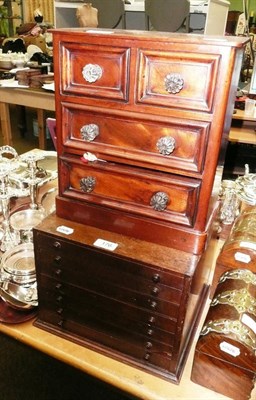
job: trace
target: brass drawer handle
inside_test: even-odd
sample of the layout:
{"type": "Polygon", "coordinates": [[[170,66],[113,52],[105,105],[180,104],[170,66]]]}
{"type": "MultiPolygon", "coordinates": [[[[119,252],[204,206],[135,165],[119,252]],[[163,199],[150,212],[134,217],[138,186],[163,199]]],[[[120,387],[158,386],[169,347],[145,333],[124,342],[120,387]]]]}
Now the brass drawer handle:
{"type": "Polygon", "coordinates": [[[176,142],[174,138],[172,137],[161,137],[157,142],[156,146],[160,154],[165,155],[169,155],[175,150],[176,142]]]}
{"type": "Polygon", "coordinates": [[[84,66],[82,72],[83,77],[85,80],[86,81],[90,83],[93,83],[100,79],[102,75],[103,71],[101,67],[99,65],[95,64],[88,64],[84,66]]]}
{"type": "Polygon", "coordinates": [[[154,194],[151,199],[150,204],[153,208],[154,210],[159,211],[163,211],[166,209],[169,202],[169,197],[166,193],[162,192],[158,192],[154,194]]]}
{"type": "Polygon", "coordinates": [[[88,124],[83,126],[82,126],[81,130],[80,128],[81,137],[86,141],[90,142],[94,140],[99,134],[99,126],[95,124],[88,124]]]}
{"type": "Polygon", "coordinates": [[[80,187],[83,192],[89,193],[93,191],[95,187],[96,183],[96,179],[94,177],[90,176],[83,178],[80,181],[80,187]]]}
{"type": "Polygon", "coordinates": [[[165,88],[168,93],[174,94],[178,93],[183,89],[184,85],[184,80],[180,74],[171,73],[167,75],[166,76],[164,80],[165,88]]]}

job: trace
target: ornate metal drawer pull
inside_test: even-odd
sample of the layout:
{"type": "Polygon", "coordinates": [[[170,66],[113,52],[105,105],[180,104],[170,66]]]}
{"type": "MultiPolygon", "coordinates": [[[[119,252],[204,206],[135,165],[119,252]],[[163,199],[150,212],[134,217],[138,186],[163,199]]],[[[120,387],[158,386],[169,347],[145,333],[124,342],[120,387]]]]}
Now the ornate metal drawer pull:
{"type": "Polygon", "coordinates": [[[169,155],[174,151],[176,144],[176,142],[174,138],[172,137],[161,137],[157,142],[156,146],[159,151],[160,154],[165,155],[169,155]]]}
{"type": "Polygon", "coordinates": [[[183,89],[184,85],[184,80],[180,74],[172,73],[171,73],[167,75],[166,76],[164,80],[165,88],[168,93],[174,94],[178,93],[183,89]]]}
{"type": "Polygon", "coordinates": [[[82,72],[83,77],[87,82],[92,83],[96,82],[98,80],[102,77],[103,70],[102,69],[99,65],[95,64],[88,64],[84,66],[82,72]]]}
{"type": "Polygon", "coordinates": [[[94,177],[90,176],[83,178],[80,180],[80,184],[81,190],[87,193],[89,193],[93,191],[95,187],[96,183],[96,179],[94,177]]]}
{"type": "Polygon", "coordinates": [[[169,197],[166,193],[162,192],[158,192],[154,194],[151,199],[150,204],[153,208],[154,210],[159,211],[163,211],[166,209],[169,202],[169,197]]]}
{"type": "Polygon", "coordinates": [[[81,137],[86,141],[90,142],[94,140],[99,134],[99,126],[95,124],[89,124],[85,125],[80,129],[81,137]]]}

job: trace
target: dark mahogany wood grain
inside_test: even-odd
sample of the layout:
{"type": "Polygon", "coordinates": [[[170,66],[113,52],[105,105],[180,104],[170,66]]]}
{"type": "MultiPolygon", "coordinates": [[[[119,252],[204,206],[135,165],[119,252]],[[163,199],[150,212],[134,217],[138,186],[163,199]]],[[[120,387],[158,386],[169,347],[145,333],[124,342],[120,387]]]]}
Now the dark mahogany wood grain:
{"type": "Polygon", "coordinates": [[[104,352],[162,376],[178,381],[190,347],[196,322],[207,294],[206,282],[201,281],[197,302],[193,302],[188,308],[190,302],[192,282],[200,257],[189,253],[122,235],[62,219],[52,214],[34,229],[34,237],[35,259],[38,288],[39,310],[36,325],[82,344],[100,348],[104,352]],[[100,239],[117,244],[116,251],[109,251],[96,246],[95,241],[100,239]],[[60,226],[70,228],[74,231],[69,235],[57,231],[60,226]],[[190,314],[186,315],[189,307],[190,314]]]}
{"type": "Polygon", "coordinates": [[[59,157],[59,197],[57,203],[57,214],[62,217],[153,242],[162,243],[197,254],[203,254],[207,241],[221,176],[221,168],[216,176],[216,168],[221,165],[226,146],[226,139],[232,116],[232,110],[243,52],[243,46],[247,39],[214,38],[200,35],[182,35],[125,31],[95,32],[71,30],[53,30],[56,87],[57,145],[59,157]],[[81,175],[88,173],[97,179],[98,184],[91,192],[81,196],[80,185],[81,175]],[[152,195],[164,192],[168,197],[167,207],[160,211],[150,210],[149,203],[152,195]],[[86,80],[83,74],[84,67],[89,65],[100,66],[101,76],[92,82],[86,80]],[[97,124],[100,135],[87,141],[81,134],[81,129],[88,124],[97,124]],[[81,158],[85,152],[92,152],[99,160],[82,167],[72,160],[81,158]],[[174,139],[174,147],[169,154],[159,149],[159,140],[174,139]],[[170,77],[181,77],[182,84],[178,90],[169,91],[167,84],[170,77]],[[148,234],[148,230],[153,231],[154,235],[148,234]]]}

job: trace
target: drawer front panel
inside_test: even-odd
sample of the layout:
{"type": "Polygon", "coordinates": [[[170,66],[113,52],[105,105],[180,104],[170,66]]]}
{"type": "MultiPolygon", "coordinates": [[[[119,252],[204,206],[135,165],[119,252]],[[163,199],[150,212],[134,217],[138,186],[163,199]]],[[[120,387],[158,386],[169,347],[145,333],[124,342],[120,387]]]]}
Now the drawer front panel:
{"type": "MultiPolygon", "coordinates": [[[[93,282],[90,286],[90,282],[84,285],[82,281],[79,287],[72,284],[74,282],[66,282],[60,279],[55,284],[60,287],[59,292],[65,304],[65,299],[71,299],[72,303],[82,304],[86,307],[94,307],[93,303],[102,304],[102,307],[109,308],[108,303],[113,304],[117,302],[119,306],[125,304],[129,307],[136,307],[143,308],[149,311],[156,312],[177,320],[179,311],[179,304],[165,301],[152,297],[128,290],[122,287],[117,287],[109,285],[105,282],[106,288],[101,292],[99,286],[95,288],[93,282]]],[[[51,279],[40,275],[40,285],[44,279],[51,279]]],[[[68,306],[68,301],[66,303],[68,306]]]]}
{"type": "Polygon", "coordinates": [[[64,159],[66,160],[61,162],[60,174],[63,178],[60,194],[69,198],[109,207],[120,210],[125,210],[135,214],[141,215],[163,221],[173,222],[192,227],[197,209],[197,201],[201,182],[194,179],[179,178],[171,175],[158,173],[144,172],[134,168],[129,168],[114,164],[106,163],[84,164],[78,160],[64,159]]]}
{"type": "Polygon", "coordinates": [[[56,279],[57,278],[63,282],[69,282],[75,285],[84,287],[94,291],[102,292],[111,297],[111,292],[124,296],[125,291],[131,292],[131,297],[137,293],[141,295],[146,295],[148,299],[164,300],[173,303],[179,304],[183,297],[184,285],[184,278],[174,274],[167,274],[161,271],[113,257],[106,254],[102,257],[101,253],[81,251],[77,246],[75,251],[70,247],[60,253],[55,253],[49,252],[50,245],[46,245],[42,244],[38,250],[38,257],[44,260],[38,266],[40,272],[56,279]],[[81,266],[81,260],[83,260],[83,264],[81,266]]]}
{"type": "Polygon", "coordinates": [[[129,356],[144,364],[153,365],[168,372],[175,371],[175,364],[174,362],[177,356],[176,351],[173,351],[164,344],[146,340],[143,337],[139,338],[131,334],[125,335],[123,330],[121,329],[117,332],[110,332],[109,326],[101,330],[78,323],[72,320],[61,319],[50,311],[52,310],[39,310],[39,322],[43,320],[43,326],[48,323],[55,333],[69,337],[72,337],[73,342],[77,340],[80,344],[87,341],[94,343],[101,344],[111,351],[113,356],[113,351],[120,352],[129,356]]]}
{"type": "Polygon", "coordinates": [[[166,315],[137,307],[136,305],[124,303],[121,298],[108,298],[103,295],[67,284],[63,284],[42,274],[40,277],[40,292],[39,296],[40,306],[44,308],[50,307],[65,319],[69,319],[90,325],[96,325],[101,326],[101,323],[108,323],[114,326],[121,327],[129,331],[133,331],[137,333],[165,343],[169,345],[174,342],[174,336],[177,326],[177,319],[170,314],[176,314],[175,307],[173,307],[174,312],[166,315]],[[162,320],[167,328],[157,325],[153,315],[157,315],[162,316],[162,320]],[[139,319],[142,314],[143,318],[139,319]]]}
{"type": "MultiPolygon", "coordinates": [[[[141,289],[141,285],[147,287],[151,287],[150,285],[163,287],[167,286],[174,292],[174,296],[179,303],[179,292],[184,290],[185,283],[185,279],[184,275],[173,273],[169,273],[161,268],[152,268],[139,262],[134,262],[105,251],[100,251],[95,248],[76,245],[69,242],[58,237],[56,239],[47,237],[47,235],[41,234],[36,238],[36,242],[41,244],[36,247],[37,269],[38,273],[43,273],[53,277],[57,275],[52,273],[59,268],[64,272],[70,271],[70,278],[74,283],[74,275],[82,274],[78,276],[87,280],[96,274],[104,281],[108,279],[112,283],[116,285],[122,281],[125,287],[129,283],[128,287],[133,290],[141,289]],[[83,259],[83,264],[80,263],[83,259]]],[[[174,259],[174,263],[178,260],[174,259]]],[[[117,244],[122,246],[123,244],[117,244]]]]}
{"type": "Polygon", "coordinates": [[[148,50],[140,50],[140,60],[137,97],[137,102],[153,106],[157,106],[175,108],[192,109],[207,112],[211,112],[214,100],[214,95],[217,82],[217,76],[220,60],[220,55],[171,52],[161,53],[148,50]]]}
{"type": "Polygon", "coordinates": [[[136,276],[122,272],[116,273],[106,265],[99,267],[97,263],[93,262],[92,267],[87,267],[88,264],[82,268],[70,269],[70,265],[75,264],[79,267],[79,257],[75,257],[69,256],[57,261],[56,263],[56,257],[45,257],[45,263],[43,266],[44,273],[51,277],[58,278],[63,282],[69,283],[96,291],[110,297],[120,298],[124,302],[133,302],[143,307],[147,307],[162,300],[170,302],[174,304],[179,304],[182,298],[183,292],[174,287],[171,287],[152,282],[154,278],[150,281],[140,279],[139,282],[136,276]],[[97,271],[97,275],[92,275],[93,269],[97,271]]]}
{"type": "Polygon", "coordinates": [[[61,47],[62,58],[65,66],[61,72],[62,94],[77,95],[100,98],[107,98],[122,101],[128,101],[128,77],[130,50],[128,48],[103,46],[99,45],[95,46],[94,45],[74,43],[76,44],[62,42],[61,47]]]}
{"type": "Polygon", "coordinates": [[[70,105],[63,105],[62,111],[63,115],[63,144],[68,147],[69,152],[73,150],[86,151],[99,154],[99,158],[104,158],[111,159],[116,158],[122,162],[129,162],[131,160],[133,164],[143,165],[156,166],[160,169],[175,170],[180,174],[184,171],[201,173],[203,169],[210,125],[209,123],[188,121],[184,120],[173,120],[168,122],[158,121],[147,121],[140,118],[136,119],[134,115],[130,118],[101,112],[96,108],[90,112],[82,108],[75,108],[70,105]]]}
{"type": "MultiPolygon", "coordinates": [[[[59,282],[43,275],[39,276],[40,285],[38,294],[39,296],[39,305],[40,309],[51,309],[53,313],[60,316],[65,314],[65,316],[70,315],[65,313],[73,311],[75,314],[74,318],[81,321],[81,317],[85,324],[91,313],[96,317],[94,310],[97,305],[94,300],[93,307],[89,308],[86,304],[81,307],[79,298],[78,304],[74,304],[73,296],[68,302],[63,298],[62,287],[59,282]]],[[[119,307],[114,303],[116,305],[110,309],[110,308],[105,307],[105,303],[100,307],[104,306],[104,311],[103,315],[101,310],[98,316],[101,319],[110,313],[109,318],[115,322],[117,318],[122,318],[122,323],[126,324],[126,321],[133,321],[133,324],[137,324],[144,329],[144,335],[146,331],[145,329],[150,327],[155,330],[160,330],[169,334],[173,334],[177,332],[177,320],[168,316],[163,315],[156,312],[123,304],[123,308],[119,303],[119,307]],[[125,313],[125,322],[123,317],[125,313]]],[[[178,340],[178,335],[176,335],[176,340],[178,340]]],[[[170,343],[170,337],[167,342],[170,343]]]]}

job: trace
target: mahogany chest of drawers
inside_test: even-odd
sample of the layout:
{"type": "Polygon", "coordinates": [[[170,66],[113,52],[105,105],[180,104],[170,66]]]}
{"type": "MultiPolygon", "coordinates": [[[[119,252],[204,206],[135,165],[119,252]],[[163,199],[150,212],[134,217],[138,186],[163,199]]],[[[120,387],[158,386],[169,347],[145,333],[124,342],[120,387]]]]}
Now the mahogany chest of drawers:
{"type": "Polygon", "coordinates": [[[199,254],[204,251],[214,212],[221,175],[221,163],[231,119],[243,52],[243,44],[248,39],[229,37],[217,38],[200,35],[172,34],[168,33],[74,29],[65,30],[55,29],[53,35],[59,176],[59,192],[56,203],[57,216],[144,240],[199,254]]]}
{"type": "Polygon", "coordinates": [[[126,362],[175,381],[179,380],[191,343],[200,309],[208,292],[203,277],[197,273],[199,257],[182,251],[143,241],[59,218],[55,215],[51,215],[34,230],[35,256],[38,287],[39,311],[35,325],[68,339],[90,347],[126,362]],[[195,276],[197,289],[193,292],[195,276]],[[72,228],[70,234],[65,233],[72,228]]]}
{"type": "Polygon", "coordinates": [[[209,290],[205,282],[206,273],[201,260],[211,228],[221,176],[221,156],[224,150],[242,58],[244,38],[218,38],[190,35],[145,32],[74,29],[64,30],[55,29],[53,34],[59,190],[56,202],[56,214],[49,217],[34,230],[35,257],[38,285],[39,313],[36,325],[122,360],[178,382],[185,362],[200,312],[209,290]],[[68,235],[65,227],[73,229],[68,235]]]}

